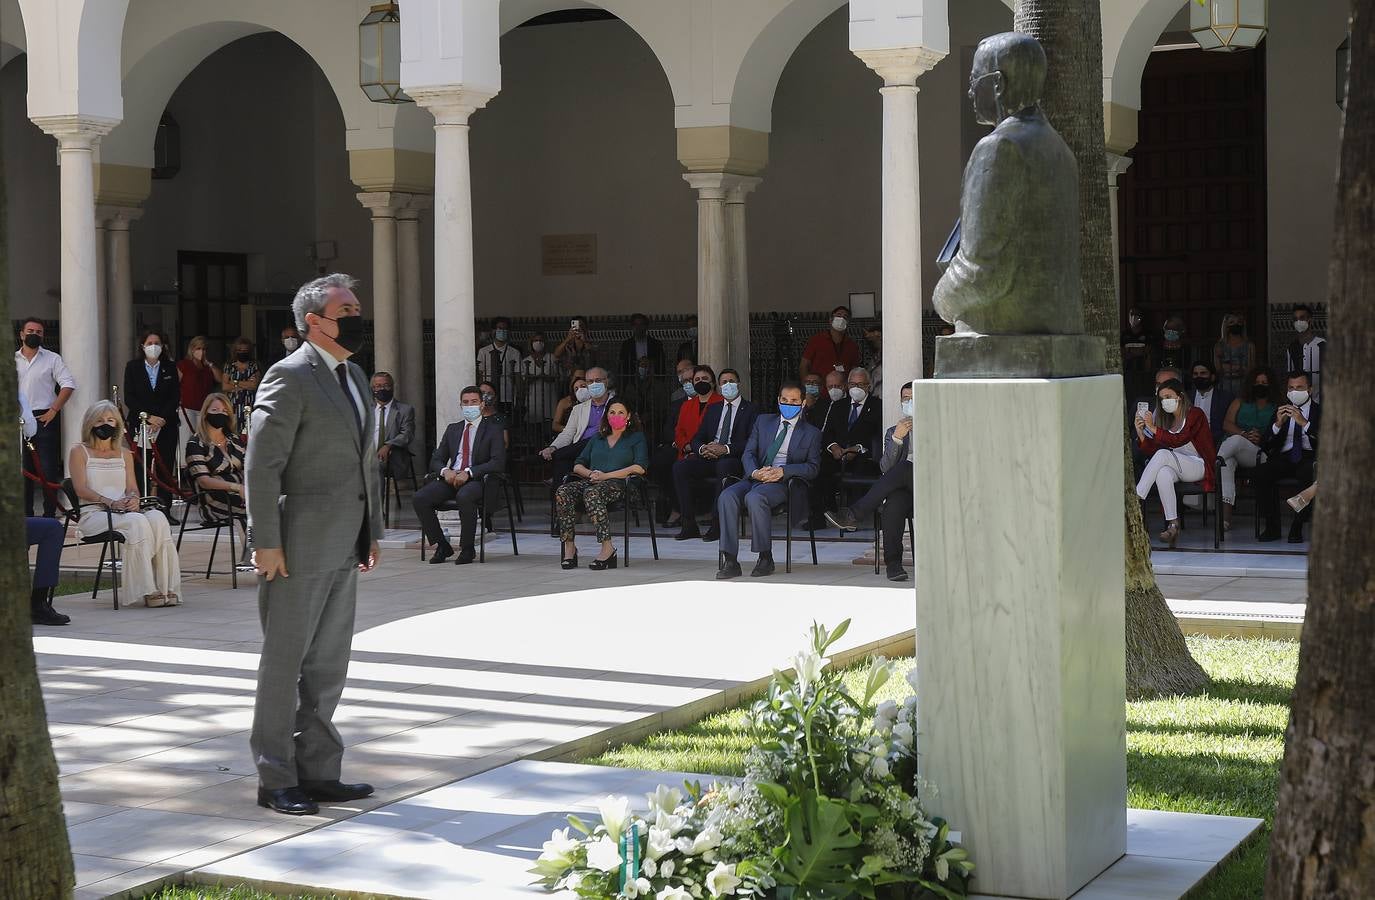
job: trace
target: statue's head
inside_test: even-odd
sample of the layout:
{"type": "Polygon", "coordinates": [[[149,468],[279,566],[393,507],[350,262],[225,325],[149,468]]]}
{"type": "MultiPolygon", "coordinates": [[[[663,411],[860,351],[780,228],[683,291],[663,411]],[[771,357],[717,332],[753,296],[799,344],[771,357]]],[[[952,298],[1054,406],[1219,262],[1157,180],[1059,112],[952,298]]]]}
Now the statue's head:
{"type": "Polygon", "coordinates": [[[981,124],[996,125],[1007,117],[1039,103],[1047,72],[1046,58],[1040,43],[1030,36],[1019,32],[1007,32],[988,37],[980,42],[974,57],[971,74],[969,96],[973,104],[977,119],[981,124]]]}

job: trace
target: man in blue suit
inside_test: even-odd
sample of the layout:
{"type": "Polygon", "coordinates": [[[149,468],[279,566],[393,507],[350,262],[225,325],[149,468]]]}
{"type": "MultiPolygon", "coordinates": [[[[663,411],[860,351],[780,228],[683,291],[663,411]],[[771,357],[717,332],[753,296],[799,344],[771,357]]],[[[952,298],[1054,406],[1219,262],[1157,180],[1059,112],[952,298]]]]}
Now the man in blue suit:
{"type": "MultiPolygon", "coordinates": [[[[784,382],[778,397],[779,414],[761,414],[756,418],[742,460],[746,478],[722,492],[718,500],[721,560],[716,579],[722,580],[738,577],[742,571],[737,559],[739,540],[739,511],[742,503],[748,507],[751,521],[751,547],[759,555],[751,577],[767,576],[776,571],[771,551],[771,532],[773,509],[787,502],[788,479],[797,476],[809,485],[817,476],[820,464],[821,432],[802,417],[803,390],[799,382],[784,382]]],[[[794,520],[799,521],[806,515],[806,484],[794,487],[794,520]]]]}
{"type": "Polygon", "coordinates": [[[722,477],[743,475],[742,457],[749,439],[758,410],[755,404],[740,396],[740,379],[737,370],[728,368],[721,371],[718,384],[724,402],[708,406],[697,432],[690,441],[686,456],[673,465],[672,476],[682,518],[682,527],[675,539],[686,540],[700,538],[709,543],[720,538],[719,523],[714,521],[705,536],[699,532],[692,492],[694,482],[709,477],[713,486],[713,509],[722,477]]]}

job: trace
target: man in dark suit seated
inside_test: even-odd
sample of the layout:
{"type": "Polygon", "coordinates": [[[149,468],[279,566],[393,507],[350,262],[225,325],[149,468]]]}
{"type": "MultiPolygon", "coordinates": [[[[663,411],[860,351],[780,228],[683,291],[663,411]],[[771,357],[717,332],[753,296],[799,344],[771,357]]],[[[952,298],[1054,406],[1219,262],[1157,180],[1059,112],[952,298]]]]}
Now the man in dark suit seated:
{"type": "Polygon", "coordinates": [[[672,479],[682,518],[682,526],[676,540],[702,539],[710,543],[719,539],[719,522],[714,521],[707,533],[702,536],[698,527],[692,493],[694,482],[707,477],[713,486],[713,511],[721,477],[743,474],[742,456],[758,411],[754,403],[740,396],[740,379],[737,370],[728,368],[721,371],[718,381],[723,403],[708,406],[698,429],[689,443],[687,455],[673,464],[672,479]]]}
{"type": "Polygon", "coordinates": [[[834,508],[833,503],[842,469],[851,474],[876,474],[883,419],[880,399],[872,395],[869,372],[858,366],[847,374],[847,398],[833,404],[822,432],[821,472],[814,485],[811,499],[813,527],[822,527],[824,511],[834,508]]]}
{"type": "Polygon", "coordinates": [[[422,525],[423,539],[436,546],[430,564],[442,563],[455,554],[440,525],[434,508],[440,503],[457,501],[461,518],[461,537],[457,565],[470,564],[475,558],[474,545],[479,504],[482,499],[482,481],[485,475],[504,472],[506,463],[506,452],[502,426],[483,416],[481,391],[476,385],[463,388],[460,397],[463,421],[450,424],[431,458],[426,482],[413,497],[413,507],[422,525]]]}
{"type": "Polygon", "coordinates": [[[1214,441],[1214,447],[1220,447],[1222,442],[1227,436],[1222,427],[1228,410],[1234,398],[1230,393],[1218,386],[1216,372],[1211,363],[1205,362],[1196,362],[1192,368],[1191,375],[1192,390],[1190,396],[1192,406],[1200,409],[1208,420],[1214,441]]]}
{"type": "MultiPolygon", "coordinates": [[[[1277,407],[1275,421],[1263,445],[1267,460],[1255,469],[1253,480],[1257,498],[1257,514],[1264,520],[1264,529],[1259,539],[1263,541],[1276,541],[1280,535],[1280,517],[1278,479],[1295,476],[1303,489],[1313,483],[1321,417],[1321,405],[1311,397],[1311,384],[1307,373],[1293,370],[1287,377],[1287,403],[1277,407]]],[[[1308,504],[1294,519],[1288,537],[1289,543],[1301,543],[1303,539],[1303,525],[1311,515],[1312,505],[1308,504]]]]}
{"type": "Polygon", "coordinates": [[[415,434],[415,411],[413,406],[395,399],[394,394],[395,388],[393,376],[386,371],[379,371],[371,378],[371,388],[376,407],[378,460],[384,479],[389,473],[393,478],[412,477],[410,446],[415,434]]]}
{"type": "MultiPolygon", "coordinates": [[[[788,478],[796,476],[809,483],[818,476],[822,434],[802,416],[803,389],[798,382],[784,382],[778,397],[778,414],[761,414],[756,417],[742,459],[746,478],[722,491],[717,504],[720,533],[720,564],[716,579],[726,580],[743,574],[737,559],[739,543],[739,512],[742,504],[748,507],[751,524],[751,547],[759,555],[751,575],[757,577],[771,575],[775,569],[771,551],[772,510],[787,503],[788,478]]],[[[799,489],[794,499],[805,502],[806,492],[799,489]]],[[[803,503],[799,502],[793,518],[802,512],[803,503]]]]}

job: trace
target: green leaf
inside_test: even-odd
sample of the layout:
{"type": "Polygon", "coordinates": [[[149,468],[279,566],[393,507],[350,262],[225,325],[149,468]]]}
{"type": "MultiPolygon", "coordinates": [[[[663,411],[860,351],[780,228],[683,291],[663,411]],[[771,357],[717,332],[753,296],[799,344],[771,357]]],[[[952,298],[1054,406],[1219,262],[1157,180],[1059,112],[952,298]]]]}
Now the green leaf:
{"type": "Polygon", "coordinates": [[[571,814],[566,817],[570,826],[584,835],[590,835],[591,829],[580,819],[576,816],[571,814]]]}
{"type": "Polygon", "coordinates": [[[785,812],[785,823],[788,834],[787,852],[778,879],[779,883],[796,886],[807,894],[843,899],[855,895],[857,889],[852,874],[860,867],[861,837],[851,827],[846,814],[846,803],[806,792],[785,812]]]}
{"type": "Polygon", "coordinates": [[[786,788],[778,784],[766,782],[759,782],[755,785],[759,792],[767,801],[781,809],[786,809],[789,804],[789,794],[786,788]]]}
{"type": "Polygon", "coordinates": [[[826,635],[824,640],[824,644],[819,648],[819,652],[823,652],[841,638],[848,630],[852,620],[848,618],[838,625],[835,630],[826,635]]]}

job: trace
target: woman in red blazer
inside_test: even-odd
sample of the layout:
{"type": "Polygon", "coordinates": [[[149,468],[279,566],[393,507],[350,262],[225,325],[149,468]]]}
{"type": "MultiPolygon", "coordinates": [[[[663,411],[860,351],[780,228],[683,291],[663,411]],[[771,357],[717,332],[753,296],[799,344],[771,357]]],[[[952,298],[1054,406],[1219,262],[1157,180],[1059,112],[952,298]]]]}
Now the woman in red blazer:
{"type": "Polygon", "coordinates": [[[1138,410],[1134,425],[1142,451],[1154,451],[1137,485],[1137,495],[1145,500],[1152,486],[1156,488],[1164,513],[1167,528],[1158,536],[1172,548],[1176,546],[1179,524],[1175,486],[1176,482],[1201,483],[1206,491],[1214,490],[1213,462],[1216,452],[1208,420],[1202,411],[1191,406],[1184,384],[1179,379],[1170,379],[1157,387],[1157,410],[1149,419],[1143,410],[1138,410]]]}

